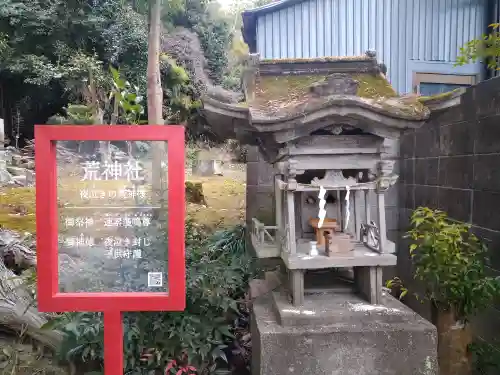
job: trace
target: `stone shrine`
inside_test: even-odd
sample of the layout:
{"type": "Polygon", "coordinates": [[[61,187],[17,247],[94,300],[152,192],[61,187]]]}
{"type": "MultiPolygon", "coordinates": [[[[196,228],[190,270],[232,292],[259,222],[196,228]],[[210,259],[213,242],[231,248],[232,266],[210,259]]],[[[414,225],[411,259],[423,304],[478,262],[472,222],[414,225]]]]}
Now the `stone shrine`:
{"type": "Polygon", "coordinates": [[[436,328],[383,291],[382,268],[396,265],[395,244],[386,237],[385,193],[398,180],[393,171],[395,162],[387,151],[385,139],[398,139],[404,130],[420,128],[429,116],[431,109],[452,105],[457,93],[426,103],[425,98],[398,96],[387,81],[373,51],[368,51],[365,56],[315,59],[259,61],[258,55],[251,55],[242,79],[245,102],[228,104],[208,93],[204,99],[204,115],[213,128],[222,135],[255,145],[277,172],[274,178],[274,225],[268,225],[252,217],[250,241],[258,258],[281,258],[283,266],[281,274],[265,273],[270,292],[254,301],[252,315],[253,370],[254,375],[308,374],[409,375],[437,373],[436,346],[436,328]]]}

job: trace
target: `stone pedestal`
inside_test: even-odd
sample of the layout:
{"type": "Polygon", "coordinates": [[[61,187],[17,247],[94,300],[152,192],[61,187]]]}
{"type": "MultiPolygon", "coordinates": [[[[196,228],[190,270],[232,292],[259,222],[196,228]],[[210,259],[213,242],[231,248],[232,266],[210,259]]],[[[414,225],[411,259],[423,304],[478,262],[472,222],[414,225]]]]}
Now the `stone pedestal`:
{"type": "Polygon", "coordinates": [[[298,308],[291,305],[284,296],[274,293],[257,299],[253,307],[251,324],[253,349],[252,358],[252,375],[288,375],[293,374],[312,375],[438,375],[436,330],[434,326],[413,312],[389,295],[383,294],[384,305],[371,305],[353,294],[319,294],[306,296],[304,305],[298,308]]]}
{"type": "Polygon", "coordinates": [[[3,150],[5,145],[5,130],[4,119],[1,119],[0,117],[0,150],[3,150]]]}
{"type": "Polygon", "coordinates": [[[35,174],[36,173],[31,170],[27,169],[25,172],[26,180],[26,186],[31,187],[35,186],[35,180],[36,182],[35,174]]]}
{"type": "Polygon", "coordinates": [[[192,171],[193,175],[198,176],[203,176],[222,175],[222,163],[217,160],[197,160],[194,166],[192,171]]]}

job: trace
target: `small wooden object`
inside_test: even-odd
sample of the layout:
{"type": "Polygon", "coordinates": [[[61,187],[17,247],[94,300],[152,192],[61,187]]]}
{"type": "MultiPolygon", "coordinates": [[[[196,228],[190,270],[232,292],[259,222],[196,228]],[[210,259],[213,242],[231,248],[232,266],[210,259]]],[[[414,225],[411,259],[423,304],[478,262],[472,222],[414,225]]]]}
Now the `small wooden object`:
{"type": "Polygon", "coordinates": [[[309,221],[310,224],[315,230],[317,245],[320,246],[325,246],[325,233],[333,235],[335,231],[339,231],[339,227],[336,219],[325,218],[321,227],[322,228],[318,228],[319,219],[312,219],[312,217],[309,221]]]}
{"type": "Polygon", "coordinates": [[[326,256],[330,257],[332,254],[332,245],[333,247],[332,238],[332,234],[328,233],[329,232],[324,232],[325,248],[325,250],[326,256]]]}

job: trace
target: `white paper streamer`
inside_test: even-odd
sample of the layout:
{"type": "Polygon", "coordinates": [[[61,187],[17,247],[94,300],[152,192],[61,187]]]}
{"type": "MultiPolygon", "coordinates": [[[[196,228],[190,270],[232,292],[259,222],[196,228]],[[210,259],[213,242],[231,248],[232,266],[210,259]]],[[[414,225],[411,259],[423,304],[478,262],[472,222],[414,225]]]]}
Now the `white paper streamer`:
{"type": "Polygon", "coordinates": [[[326,200],[324,199],[326,192],[326,191],[321,185],[318,197],[319,199],[319,211],[318,216],[319,220],[318,224],[318,228],[321,228],[323,224],[324,220],[326,216],[326,209],[325,211],[326,200]]]}
{"type": "Polygon", "coordinates": [[[346,212],[345,216],[345,220],[344,233],[345,231],[346,233],[349,222],[350,216],[350,187],[348,186],[346,186],[346,195],[345,199],[346,203],[345,208],[346,212]]]}

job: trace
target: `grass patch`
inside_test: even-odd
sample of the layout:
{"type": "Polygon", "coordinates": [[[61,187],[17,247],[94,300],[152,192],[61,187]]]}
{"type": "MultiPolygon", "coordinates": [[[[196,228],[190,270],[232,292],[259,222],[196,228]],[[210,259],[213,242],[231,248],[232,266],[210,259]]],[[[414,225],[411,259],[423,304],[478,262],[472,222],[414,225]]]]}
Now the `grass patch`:
{"type": "Polygon", "coordinates": [[[188,179],[193,182],[201,182],[203,186],[203,192],[208,206],[206,207],[194,204],[187,204],[187,215],[197,223],[210,229],[223,228],[236,225],[245,221],[245,212],[246,184],[243,179],[218,176],[212,176],[208,177],[188,179]]]}
{"type": "Polygon", "coordinates": [[[31,187],[24,188],[7,188],[0,191],[0,226],[4,228],[20,232],[28,232],[32,233],[36,231],[35,210],[35,189],[31,187]]]}

